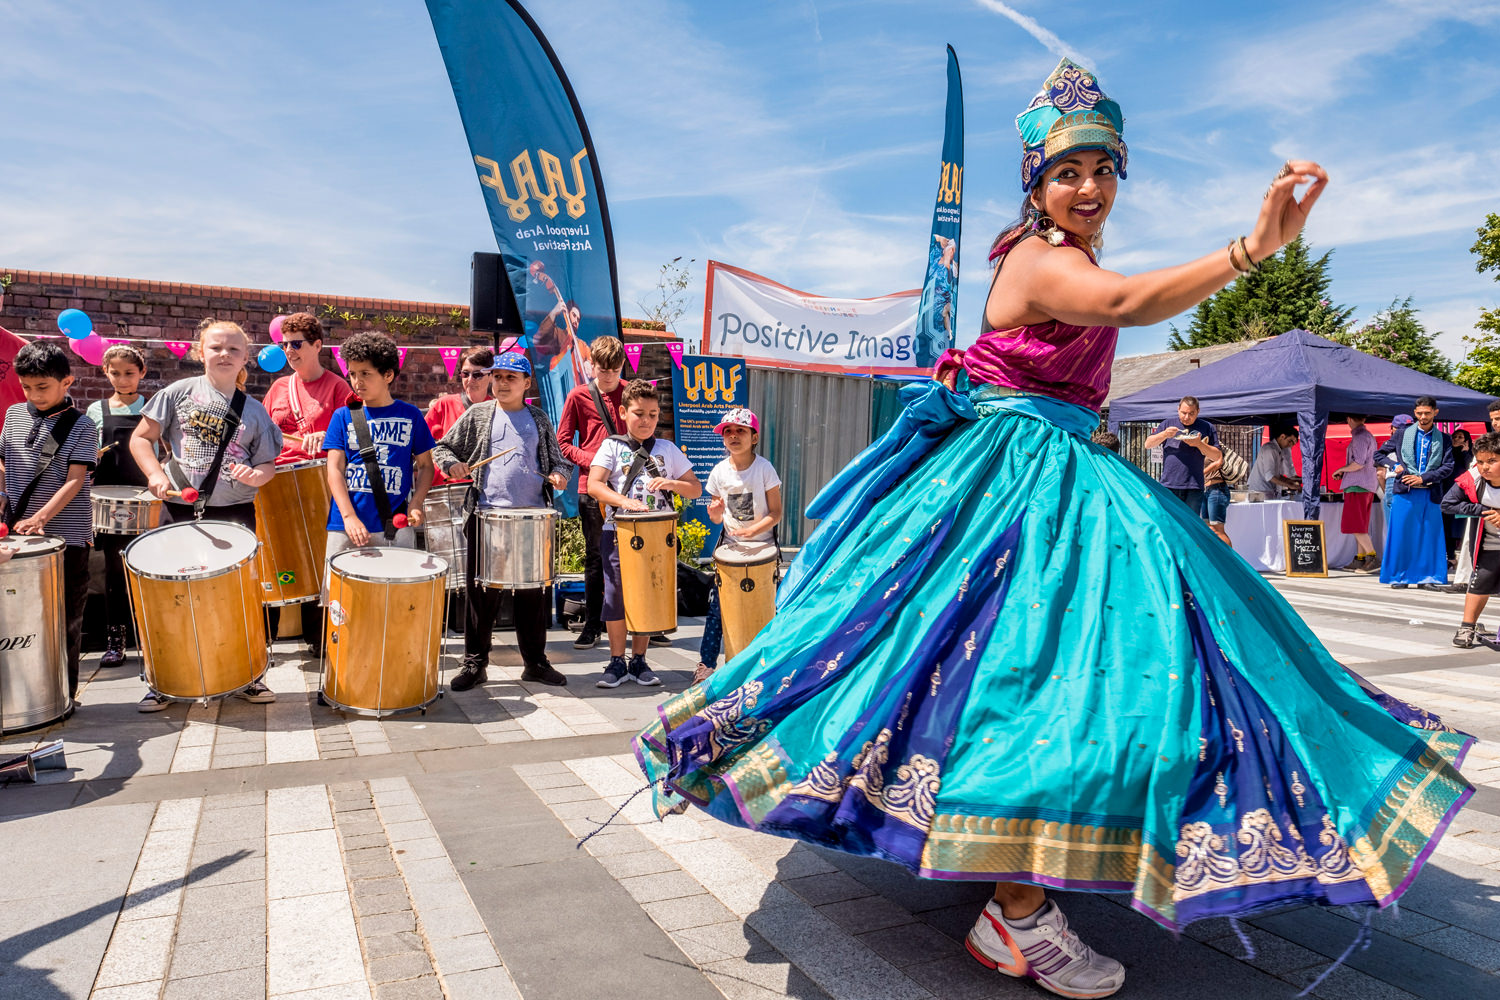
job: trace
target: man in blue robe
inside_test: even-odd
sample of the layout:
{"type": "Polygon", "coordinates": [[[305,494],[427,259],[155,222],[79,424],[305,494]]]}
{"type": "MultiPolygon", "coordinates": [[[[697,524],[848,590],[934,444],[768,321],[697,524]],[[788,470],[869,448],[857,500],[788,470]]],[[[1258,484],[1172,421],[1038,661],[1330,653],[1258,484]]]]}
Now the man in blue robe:
{"type": "Polygon", "coordinates": [[[1425,395],[1417,399],[1413,411],[1415,422],[1395,432],[1377,454],[1377,461],[1391,471],[1386,481],[1391,503],[1380,576],[1381,581],[1401,590],[1414,583],[1426,589],[1442,589],[1447,583],[1447,560],[1440,506],[1442,482],[1453,474],[1452,440],[1435,425],[1438,410],[1435,399],[1425,395]]]}

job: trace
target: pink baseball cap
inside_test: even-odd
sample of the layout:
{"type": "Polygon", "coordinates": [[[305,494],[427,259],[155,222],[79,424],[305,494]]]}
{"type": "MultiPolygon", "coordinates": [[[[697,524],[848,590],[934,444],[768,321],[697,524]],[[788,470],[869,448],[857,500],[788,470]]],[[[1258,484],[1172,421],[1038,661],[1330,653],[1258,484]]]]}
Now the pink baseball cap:
{"type": "Polygon", "coordinates": [[[737,426],[749,428],[753,432],[759,433],[759,421],[756,415],[748,408],[733,408],[724,414],[714,429],[715,433],[722,434],[726,427],[737,426]]]}

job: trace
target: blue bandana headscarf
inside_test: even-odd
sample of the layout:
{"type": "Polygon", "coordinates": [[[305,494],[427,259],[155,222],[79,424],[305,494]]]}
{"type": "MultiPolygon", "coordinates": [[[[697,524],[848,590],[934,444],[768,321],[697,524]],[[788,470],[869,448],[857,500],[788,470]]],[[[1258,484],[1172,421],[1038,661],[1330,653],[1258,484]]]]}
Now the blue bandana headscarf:
{"type": "Polygon", "coordinates": [[[527,376],[531,375],[532,371],[530,363],[524,355],[518,352],[512,351],[498,356],[491,367],[490,371],[508,371],[517,372],[527,376]]]}
{"type": "Polygon", "coordinates": [[[1016,121],[1023,145],[1021,173],[1023,191],[1029,192],[1047,169],[1069,152],[1093,149],[1107,152],[1113,160],[1119,177],[1126,178],[1127,149],[1122,137],[1124,121],[1119,104],[1105,97],[1092,73],[1064,58],[1044,83],[1041,90],[1016,121]]]}

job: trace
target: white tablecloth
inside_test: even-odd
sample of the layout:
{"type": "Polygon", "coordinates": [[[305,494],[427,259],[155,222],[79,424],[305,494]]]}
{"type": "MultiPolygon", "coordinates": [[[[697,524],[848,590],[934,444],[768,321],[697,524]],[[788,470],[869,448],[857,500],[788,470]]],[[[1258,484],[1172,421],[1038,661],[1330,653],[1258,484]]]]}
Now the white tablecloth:
{"type": "MultiPolygon", "coordinates": [[[[1235,550],[1256,570],[1280,573],[1285,570],[1283,521],[1304,519],[1301,500],[1278,500],[1258,503],[1231,503],[1224,524],[1235,550]]],[[[1352,535],[1346,535],[1340,530],[1343,502],[1325,503],[1320,507],[1320,519],[1324,524],[1325,543],[1329,569],[1349,564],[1357,555],[1355,541],[1352,535]]],[[[1378,552],[1383,544],[1383,509],[1378,495],[1372,507],[1371,535],[1378,552]]]]}

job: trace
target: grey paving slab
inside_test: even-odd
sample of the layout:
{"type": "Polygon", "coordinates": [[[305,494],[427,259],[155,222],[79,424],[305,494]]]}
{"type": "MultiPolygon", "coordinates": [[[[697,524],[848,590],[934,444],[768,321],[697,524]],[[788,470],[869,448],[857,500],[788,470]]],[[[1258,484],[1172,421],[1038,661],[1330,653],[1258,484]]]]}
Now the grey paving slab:
{"type": "Polygon", "coordinates": [[[926,923],[915,923],[888,927],[859,934],[859,940],[864,946],[898,968],[956,956],[962,952],[961,946],[952,938],[926,923]]]}
{"type": "Polygon", "coordinates": [[[448,851],[508,971],[525,1000],[639,1000],[643,982],[664,996],[686,1000],[721,1000],[720,995],[695,966],[595,859],[574,848],[574,840],[513,772],[508,771],[417,777],[411,783],[448,851]],[[588,961],[576,962],[580,942],[587,942],[588,961]],[[499,855],[526,863],[497,863],[499,855]]]}
{"type": "Polygon", "coordinates": [[[6,874],[0,885],[5,900],[0,905],[0,995],[10,1000],[41,1000],[86,996],[98,971],[154,811],[150,805],[103,806],[95,811],[100,825],[81,827],[70,812],[13,819],[0,828],[7,855],[6,874]]]}
{"type": "Polygon", "coordinates": [[[777,998],[794,998],[798,1000],[828,1000],[828,996],[797,968],[783,961],[775,961],[737,958],[723,960],[705,967],[705,973],[727,1000],[773,1000],[777,998]]]}
{"type": "MultiPolygon", "coordinates": [[[[1409,942],[1376,931],[1371,947],[1347,958],[1346,966],[1414,996],[1436,1000],[1449,1000],[1456,996],[1500,996],[1500,978],[1467,964],[1409,942]]],[[[1253,920],[1255,925],[1331,958],[1336,957],[1351,940],[1349,922],[1313,908],[1305,907],[1270,917],[1253,920]]]]}
{"type": "Polygon", "coordinates": [[[263,967],[253,967],[194,978],[173,980],[167,983],[163,995],[163,1000],[264,1000],[266,993],[265,973],[263,967]]]}

